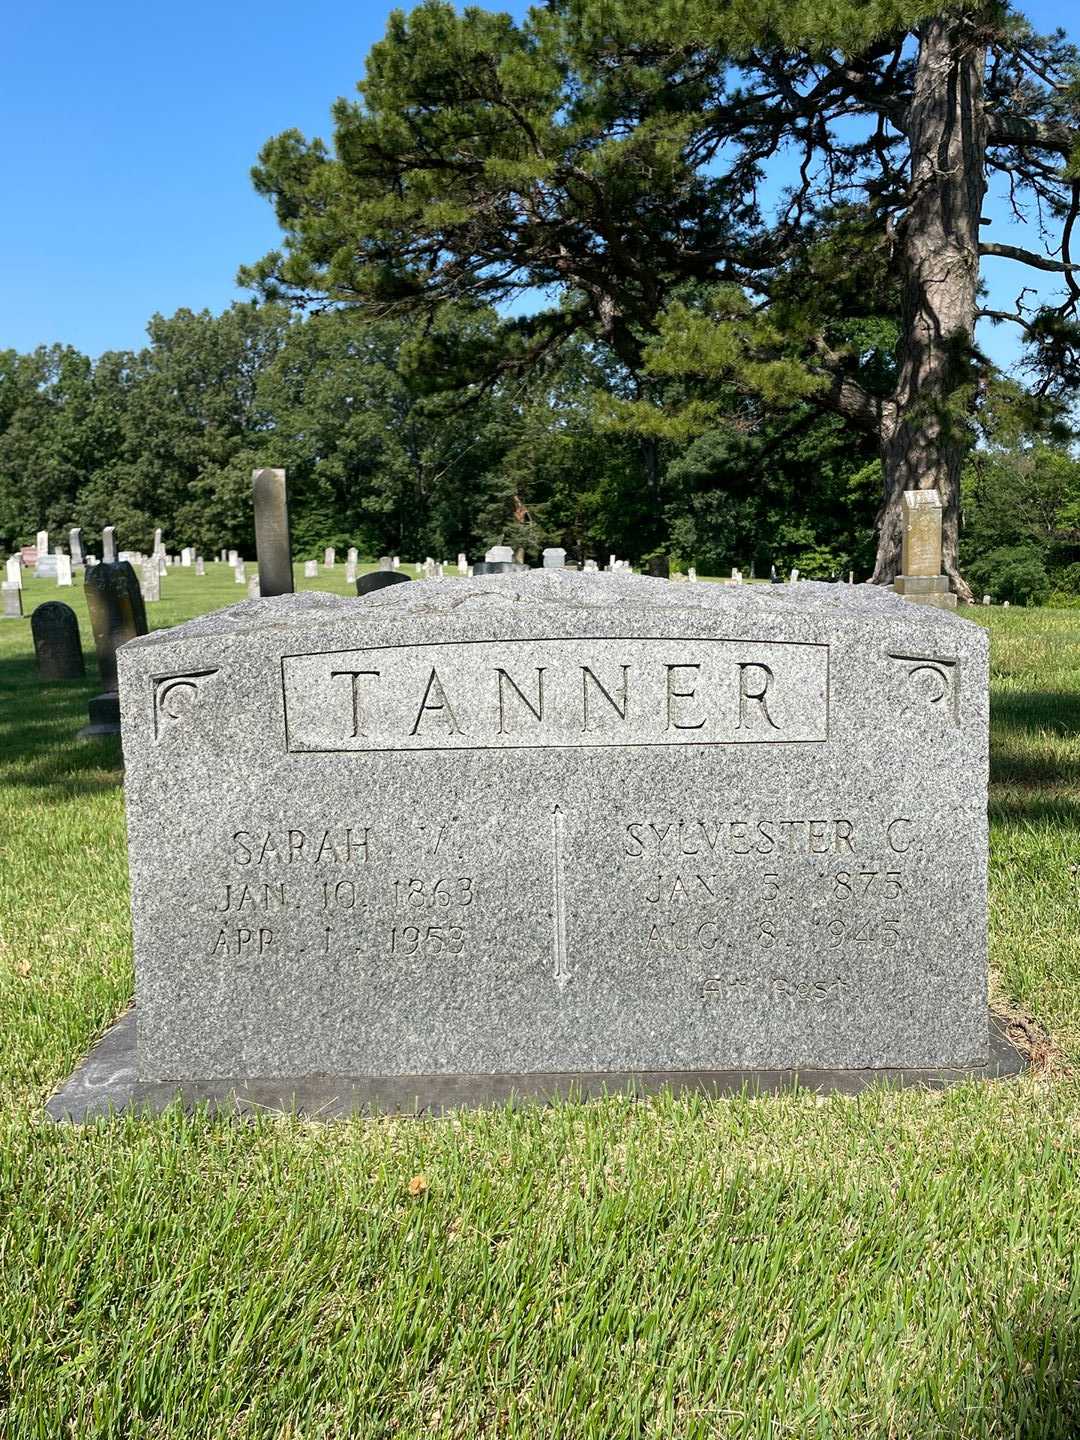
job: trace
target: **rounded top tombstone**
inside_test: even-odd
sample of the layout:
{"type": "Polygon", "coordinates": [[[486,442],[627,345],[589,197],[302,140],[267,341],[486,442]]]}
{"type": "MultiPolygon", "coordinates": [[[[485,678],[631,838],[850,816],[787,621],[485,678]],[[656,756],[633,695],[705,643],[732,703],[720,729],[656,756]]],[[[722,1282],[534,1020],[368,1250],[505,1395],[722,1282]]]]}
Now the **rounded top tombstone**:
{"type": "Polygon", "coordinates": [[[80,679],[86,674],[77,617],[72,608],[62,602],[52,601],[38,606],[31,615],[31,630],[35,651],[39,678],[44,681],[80,679]]]}
{"type": "Polygon", "coordinates": [[[356,591],[358,596],[364,596],[398,583],[410,581],[410,577],[401,573],[388,570],[373,571],[356,579],[356,591]]]}

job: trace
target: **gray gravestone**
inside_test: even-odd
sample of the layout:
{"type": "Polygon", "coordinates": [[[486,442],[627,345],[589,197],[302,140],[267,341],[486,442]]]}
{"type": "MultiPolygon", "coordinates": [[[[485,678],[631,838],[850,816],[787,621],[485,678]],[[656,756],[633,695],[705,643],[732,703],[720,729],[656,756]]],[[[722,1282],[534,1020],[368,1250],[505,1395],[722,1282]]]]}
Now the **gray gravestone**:
{"type": "Polygon", "coordinates": [[[260,592],[263,597],[294,593],[285,469],[263,468],[253,471],[253,487],[255,519],[256,551],[260,592]]]}
{"type": "Polygon", "coordinates": [[[117,682],[117,650],[125,642],[148,633],[146,611],[138,579],[131,563],[116,559],[117,551],[114,526],[103,531],[103,561],[87,572],[84,592],[90,613],[102,693],[89,701],[89,723],[78,732],[78,739],[117,733],[120,729],[120,712],[117,682]]]}
{"type": "Polygon", "coordinates": [[[31,616],[31,629],[39,678],[43,681],[59,681],[84,678],[85,668],[77,618],[71,607],[55,600],[36,607],[31,616]]]}
{"type": "Polygon", "coordinates": [[[511,546],[503,545],[497,545],[492,547],[486,552],[485,561],[489,563],[512,563],[514,560],[514,554],[511,546]]]}
{"type": "Polygon", "coordinates": [[[84,567],[85,561],[82,540],[82,529],[74,526],[69,533],[69,540],[71,560],[74,567],[84,567]]]}
{"type": "Polygon", "coordinates": [[[5,580],[0,587],[3,593],[3,619],[21,619],[23,615],[22,604],[22,585],[5,580]]]}
{"type": "Polygon", "coordinates": [[[36,562],[34,574],[36,578],[57,579],[58,571],[58,556],[50,554],[42,554],[36,562]]]}
{"type": "Polygon", "coordinates": [[[22,585],[22,564],[20,555],[17,553],[7,558],[5,576],[7,583],[21,589],[22,585]]]}
{"type": "Polygon", "coordinates": [[[539,571],[442,587],[400,585],[365,602],[309,593],[224,611],[130,643],[120,653],[137,983],[139,1083],[312,1076],[399,1077],[399,1091],[471,1096],[502,1092],[513,1077],[621,1077],[825,1068],[853,1073],[987,1065],[986,918],[987,637],[982,628],[874,587],[694,587],[642,578],[539,571]]]}
{"type": "Polygon", "coordinates": [[[316,560],[305,561],[304,568],[304,577],[307,579],[318,577],[318,564],[316,560]]]}
{"type": "Polygon", "coordinates": [[[243,560],[237,562],[234,568],[234,582],[238,584],[247,584],[246,565],[243,560]]]}
{"type": "Polygon", "coordinates": [[[546,569],[554,569],[559,570],[565,567],[566,555],[565,549],[561,547],[551,547],[544,549],[542,556],[542,567],[546,569]]]}
{"type": "Polygon", "coordinates": [[[324,567],[327,569],[333,569],[335,564],[335,549],[332,547],[326,547],[324,554],[324,567]]]}
{"type": "Polygon", "coordinates": [[[59,552],[56,556],[56,578],[58,587],[71,587],[73,583],[73,574],[71,558],[65,554],[59,552]]]}
{"type": "Polygon", "coordinates": [[[398,572],[379,570],[361,576],[355,581],[357,596],[363,596],[374,593],[389,586],[410,581],[410,577],[398,572]]]}
{"type": "Polygon", "coordinates": [[[205,563],[202,556],[197,556],[195,560],[195,575],[200,578],[205,576],[205,563]]]}
{"type": "Polygon", "coordinates": [[[150,603],[159,602],[161,597],[160,586],[161,578],[156,560],[151,556],[141,566],[140,588],[143,600],[150,603]]]}

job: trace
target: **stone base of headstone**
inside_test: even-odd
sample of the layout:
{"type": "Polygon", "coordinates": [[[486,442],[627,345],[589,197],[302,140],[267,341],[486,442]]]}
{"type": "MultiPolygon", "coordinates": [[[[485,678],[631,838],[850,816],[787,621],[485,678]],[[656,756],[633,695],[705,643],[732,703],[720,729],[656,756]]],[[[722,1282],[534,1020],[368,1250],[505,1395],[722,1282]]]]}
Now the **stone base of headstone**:
{"type": "Polygon", "coordinates": [[[1022,1074],[1028,1063],[1007,1037],[1003,1020],[989,1014],[989,1056],[987,1065],[933,1069],[765,1070],[544,1074],[368,1076],[318,1076],[277,1080],[225,1079],[194,1081],[138,1081],[136,1053],[136,1010],[131,1007],[103,1037],[46,1106],[46,1114],[56,1122],[82,1124],[122,1112],[159,1112],[179,1099],[187,1109],[204,1104],[221,1114],[240,1115],[272,1111],[307,1114],[323,1120],[357,1114],[443,1114],[462,1108],[598,1099],[619,1094],[642,1096],[665,1091],[701,1093],[712,1098],[740,1094],[762,1095],[796,1090],[855,1095],[876,1084],[937,1091],[972,1079],[999,1080],[1022,1074]]]}
{"type": "Polygon", "coordinates": [[[940,608],[955,609],[957,604],[957,597],[950,590],[948,577],[944,575],[930,576],[912,576],[898,575],[894,582],[893,588],[896,593],[911,601],[940,608]]]}
{"type": "Polygon", "coordinates": [[[91,699],[88,706],[89,722],[77,732],[77,738],[82,739],[121,733],[119,694],[107,692],[91,699]]]}

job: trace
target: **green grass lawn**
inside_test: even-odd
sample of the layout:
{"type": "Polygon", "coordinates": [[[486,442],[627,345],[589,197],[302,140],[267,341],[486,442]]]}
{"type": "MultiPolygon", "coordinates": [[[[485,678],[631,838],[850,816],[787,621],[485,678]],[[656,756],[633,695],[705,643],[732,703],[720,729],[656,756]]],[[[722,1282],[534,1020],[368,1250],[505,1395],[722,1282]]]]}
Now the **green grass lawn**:
{"type": "MultiPolygon", "coordinates": [[[[856,1099],[795,1096],[710,1102],[694,1097],[465,1113],[446,1119],[313,1124],[279,1116],[241,1124],[177,1112],[74,1129],[42,1120],[42,1102],[131,997],[132,972],[118,743],[73,741],[96,685],[82,590],[29,581],[25,606],[64,597],[78,610],[87,654],[87,682],[40,686],[34,675],[28,620],[0,624],[0,1437],[70,1437],[550,1437],[920,1437],[1071,1437],[1080,1435],[1080,1083],[1080,612],[970,611],[993,632],[991,948],[997,1002],[1017,1016],[1037,1051],[1033,1072],[1010,1084],[967,1084],[941,1094],[875,1091],[856,1099]]],[[[245,596],[225,566],[209,565],[206,579],[170,571],[150,620],[165,626],[245,596]]],[[[343,568],[299,586],[346,593],[343,568]]]]}

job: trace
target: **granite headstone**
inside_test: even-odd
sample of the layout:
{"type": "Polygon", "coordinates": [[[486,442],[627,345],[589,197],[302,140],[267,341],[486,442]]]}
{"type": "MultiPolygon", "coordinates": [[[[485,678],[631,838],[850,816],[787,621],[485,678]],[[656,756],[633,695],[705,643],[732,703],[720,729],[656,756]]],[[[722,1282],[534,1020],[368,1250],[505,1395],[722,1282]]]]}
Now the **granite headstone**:
{"type": "Polygon", "coordinates": [[[280,468],[263,468],[253,471],[253,489],[258,577],[261,596],[266,597],[294,592],[286,479],[286,471],[280,468]]]}
{"type": "Polygon", "coordinates": [[[394,571],[378,570],[366,574],[357,578],[355,582],[357,596],[365,596],[374,593],[387,587],[406,582],[411,582],[411,577],[394,571]]]}
{"type": "Polygon", "coordinates": [[[3,619],[21,619],[23,615],[22,602],[22,585],[5,580],[0,587],[3,594],[3,619]]]}
{"type": "Polygon", "coordinates": [[[77,618],[71,607],[59,601],[51,601],[38,606],[31,615],[31,630],[39,678],[43,681],[59,681],[84,678],[85,666],[77,618]]]}
{"type": "Polygon", "coordinates": [[[117,682],[117,650],[125,642],[146,634],[148,629],[145,605],[137,576],[130,562],[118,560],[114,526],[103,531],[103,560],[87,572],[84,593],[90,614],[102,692],[89,702],[89,723],[78,732],[79,739],[120,732],[120,712],[117,682]]]}
{"type": "Polygon", "coordinates": [[[304,1076],[407,1077],[417,1096],[456,1076],[463,1094],[483,1092],[486,1077],[714,1073],[753,1067],[845,1070],[985,1065],[988,1055],[986,968],[987,633],[980,627],[873,587],[694,587],[652,579],[539,571],[436,586],[409,584],[357,601],[311,593],[246,603],[128,643],[119,653],[137,978],[138,1074],[144,1082],[304,1076]]]}

